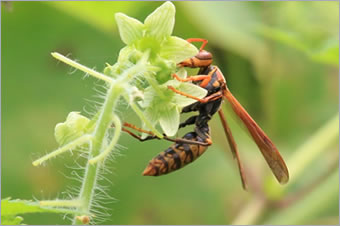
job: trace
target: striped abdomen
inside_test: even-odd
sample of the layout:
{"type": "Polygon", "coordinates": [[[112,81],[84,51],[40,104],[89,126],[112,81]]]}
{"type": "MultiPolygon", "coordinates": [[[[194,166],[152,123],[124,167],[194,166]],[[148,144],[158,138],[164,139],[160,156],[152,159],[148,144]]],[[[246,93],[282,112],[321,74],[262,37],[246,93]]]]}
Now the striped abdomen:
{"type": "MultiPolygon", "coordinates": [[[[179,143],[175,143],[166,150],[162,152],[151,160],[146,168],[143,173],[143,175],[154,176],[158,176],[166,174],[181,168],[192,162],[205,152],[208,147],[196,144],[179,143]]],[[[205,143],[205,140],[198,136],[196,132],[191,132],[182,137],[183,139],[205,143]]]]}

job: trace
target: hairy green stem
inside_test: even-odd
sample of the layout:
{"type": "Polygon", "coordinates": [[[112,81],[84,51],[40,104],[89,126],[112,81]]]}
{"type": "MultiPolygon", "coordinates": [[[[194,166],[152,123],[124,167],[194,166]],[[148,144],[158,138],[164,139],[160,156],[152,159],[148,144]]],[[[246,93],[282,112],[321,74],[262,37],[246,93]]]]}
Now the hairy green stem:
{"type": "Polygon", "coordinates": [[[44,200],[39,202],[40,206],[44,206],[59,207],[78,207],[82,204],[80,200],[44,200]]]}
{"type": "MultiPolygon", "coordinates": [[[[105,141],[105,134],[111,123],[113,110],[115,107],[123,90],[121,86],[115,83],[111,85],[110,89],[108,90],[106,99],[102,108],[101,113],[98,119],[96,128],[93,135],[94,137],[92,142],[90,146],[89,160],[96,156],[100,154],[103,145],[103,141],[105,141]]],[[[85,174],[82,186],[79,197],[83,205],[78,209],[82,212],[89,212],[91,205],[97,180],[98,173],[100,166],[104,163],[100,162],[96,164],[91,164],[88,162],[86,166],[85,174]]],[[[74,224],[80,225],[83,223],[75,217],[73,223],[74,224]]]]}
{"type": "Polygon", "coordinates": [[[77,147],[87,142],[91,141],[92,137],[93,139],[92,135],[88,135],[88,134],[80,137],[69,143],[54,151],[36,160],[32,163],[34,165],[32,166],[37,166],[50,159],[67,151],[77,147]]]}
{"type": "Polygon", "coordinates": [[[113,115],[112,120],[115,126],[115,131],[112,140],[109,145],[105,148],[105,150],[100,153],[100,154],[89,160],[90,165],[91,164],[94,164],[105,159],[114,148],[117,143],[121,133],[122,127],[121,121],[117,115],[113,115]]]}
{"type": "MultiPolygon", "coordinates": [[[[98,173],[100,169],[104,164],[102,160],[106,158],[117,143],[121,133],[122,125],[118,116],[113,113],[120,96],[123,96],[130,105],[137,115],[156,136],[163,138],[162,134],[156,130],[150,121],[145,116],[142,111],[130,98],[128,91],[131,87],[128,83],[140,74],[147,75],[151,71],[159,70],[159,68],[148,65],[147,62],[150,53],[146,52],[138,63],[123,72],[117,80],[111,78],[105,75],[80,64],[58,53],[52,53],[52,56],[65,63],[71,66],[108,83],[110,86],[106,96],[105,101],[100,111],[95,115],[87,126],[85,131],[88,133],[51,153],[33,162],[34,165],[39,165],[44,161],[75,147],[89,141],[89,154],[82,185],[81,190],[76,203],[71,199],[68,203],[64,200],[52,202],[47,201],[41,204],[55,206],[63,206],[68,205],[77,207],[77,212],[89,214],[97,181],[98,173]],[[115,126],[115,132],[111,142],[107,146],[107,129],[111,126],[112,120],[115,126]]],[[[83,223],[78,215],[74,214],[73,224],[81,225],[83,223]]],[[[155,86],[151,80],[150,84],[155,86]]]]}

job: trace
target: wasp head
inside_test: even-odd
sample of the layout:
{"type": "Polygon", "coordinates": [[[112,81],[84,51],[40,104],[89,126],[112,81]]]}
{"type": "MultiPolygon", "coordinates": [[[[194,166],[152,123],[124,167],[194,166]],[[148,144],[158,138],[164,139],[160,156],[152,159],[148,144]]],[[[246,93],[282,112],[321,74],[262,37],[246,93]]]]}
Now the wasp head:
{"type": "Polygon", "coordinates": [[[181,67],[199,68],[206,67],[210,66],[212,62],[212,55],[210,52],[203,50],[201,50],[197,55],[191,58],[185,60],[179,63],[178,66],[181,67]]]}

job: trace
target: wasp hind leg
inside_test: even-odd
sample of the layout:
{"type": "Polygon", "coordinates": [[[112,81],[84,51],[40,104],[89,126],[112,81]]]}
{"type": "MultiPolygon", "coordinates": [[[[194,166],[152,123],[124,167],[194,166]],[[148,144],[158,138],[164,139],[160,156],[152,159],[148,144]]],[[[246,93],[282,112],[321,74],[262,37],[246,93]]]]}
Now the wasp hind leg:
{"type": "Polygon", "coordinates": [[[233,155],[234,159],[236,159],[240,175],[243,189],[246,190],[247,190],[247,182],[246,177],[243,166],[241,162],[240,157],[238,151],[237,145],[232,134],[231,130],[223,113],[221,109],[218,111],[220,118],[221,122],[230,147],[230,149],[233,155]]]}
{"type": "Polygon", "coordinates": [[[122,132],[123,131],[127,133],[133,137],[137,139],[142,142],[149,140],[156,139],[161,139],[156,136],[152,136],[150,135],[144,138],[141,138],[141,136],[134,133],[124,128],[122,128],[122,132]]]}

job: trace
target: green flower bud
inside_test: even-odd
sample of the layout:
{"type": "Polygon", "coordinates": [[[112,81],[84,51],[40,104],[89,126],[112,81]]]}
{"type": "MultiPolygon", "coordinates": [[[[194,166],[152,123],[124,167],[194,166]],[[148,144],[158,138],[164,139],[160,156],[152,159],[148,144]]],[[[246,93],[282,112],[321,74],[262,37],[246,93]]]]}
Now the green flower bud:
{"type": "Polygon", "coordinates": [[[90,120],[84,116],[83,116],[78,112],[70,112],[65,122],[61,123],[58,123],[55,128],[55,138],[59,145],[62,146],[68,143],[85,134],[86,132],[85,130],[90,120]]]}

